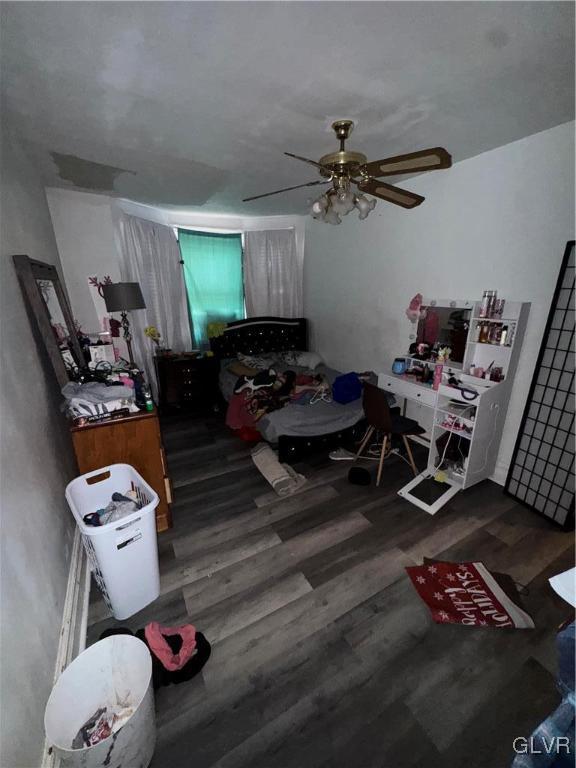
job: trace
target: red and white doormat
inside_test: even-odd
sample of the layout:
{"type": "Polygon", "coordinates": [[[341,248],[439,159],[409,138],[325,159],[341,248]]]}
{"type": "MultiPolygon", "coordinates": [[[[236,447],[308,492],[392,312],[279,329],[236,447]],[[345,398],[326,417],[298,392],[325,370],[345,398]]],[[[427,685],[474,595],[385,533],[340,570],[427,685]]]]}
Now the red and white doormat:
{"type": "Polygon", "coordinates": [[[421,566],[407,567],[406,570],[417,592],[427,605],[436,623],[452,623],[470,626],[482,626],[519,629],[534,628],[534,623],[530,616],[514,603],[498,584],[496,580],[481,562],[455,563],[432,561],[421,566]]]}

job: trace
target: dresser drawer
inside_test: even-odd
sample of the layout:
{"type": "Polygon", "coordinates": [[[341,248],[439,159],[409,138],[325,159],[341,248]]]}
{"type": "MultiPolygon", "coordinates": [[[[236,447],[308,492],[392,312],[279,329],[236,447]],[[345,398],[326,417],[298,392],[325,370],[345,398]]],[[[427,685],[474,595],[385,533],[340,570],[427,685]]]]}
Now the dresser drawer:
{"type": "Polygon", "coordinates": [[[406,398],[415,402],[431,407],[435,407],[437,394],[436,391],[431,388],[414,383],[402,377],[385,374],[379,374],[378,381],[378,386],[396,396],[406,398]]]}

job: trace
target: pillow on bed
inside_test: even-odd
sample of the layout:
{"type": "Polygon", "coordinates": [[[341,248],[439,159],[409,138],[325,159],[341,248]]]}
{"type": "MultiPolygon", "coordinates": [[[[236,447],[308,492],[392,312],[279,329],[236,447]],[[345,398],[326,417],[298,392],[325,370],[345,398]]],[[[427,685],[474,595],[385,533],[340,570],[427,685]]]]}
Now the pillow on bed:
{"type": "Polygon", "coordinates": [[[238,353],[237,357],[239,361],[245,365],[258,370],[262,370],[269,369],[273,364],[273,358],[267,358],[263,357],[253,356],[246,355],[242,353],[238,353]]]}
{"type": "Polygon", "coordinates": [[[246,376],[250,377],[255,376],[259,373],[259,369],[251,367],[242,362],[238,360],[234,360],[227,366],[227,370],[238,377],[242,376],[246,376]]]}
{"type": "Polygon", "coordinates": [[[306,368],[313,370],[324,361],[318,353],[307,351],[292,350],[281,353],[280,357],[282,361],[289,365],[293,365],[306,368]]]}

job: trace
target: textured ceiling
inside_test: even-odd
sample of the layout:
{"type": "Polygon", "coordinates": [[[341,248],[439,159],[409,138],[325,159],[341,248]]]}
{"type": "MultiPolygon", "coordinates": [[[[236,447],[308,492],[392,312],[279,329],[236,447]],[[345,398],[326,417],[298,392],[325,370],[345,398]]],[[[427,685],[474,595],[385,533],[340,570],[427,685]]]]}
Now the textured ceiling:
{"type": "Polygon", "coordinates": [[[196,2],[2,2],[2,88],[5,111],[38,162],[47,185],[102,191],[142,202],[221,212],[272,214],[304,212],[314,190],[300,190],[253,203],[242,203],[241,198],[315,179],[315,169],[283,156],[284,149],[316,159],[337,146],[329,127],[334,118],[351,117],[358,123],[349,146],[376,159],[429,146],[444,145],[458,161],[574,118],[574,4],[570,2],[196,2]]]}

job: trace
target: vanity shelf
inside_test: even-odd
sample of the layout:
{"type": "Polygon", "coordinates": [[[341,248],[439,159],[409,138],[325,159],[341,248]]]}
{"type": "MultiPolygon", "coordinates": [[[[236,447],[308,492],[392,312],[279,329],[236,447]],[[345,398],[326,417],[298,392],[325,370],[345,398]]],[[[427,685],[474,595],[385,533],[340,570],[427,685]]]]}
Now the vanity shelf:
{"type": "Polygon", "coordinates": [[[466,344],[468,345],[483,346],[495,348],[506,349],[510,349],[512,346],[512,344],[507,344],[503,345],[495,343],[487,342],[467,341],[466,344]]]}
{"type": "Polygon", "coordinates": [[[492,318],[474,317],[470,320],[474,322],[487,323],[485,322],[492,323],[500,323],[504,324],[509,323],[516,323],[518,320],[518,318],[492,318]]]}
{"type": "Polygon", "coordinates": [[[471,441],[473,433],[471,431],[470,433],[463,430],[455,429],[451,427],[446,426],[439,422],[435,423],[435,428],[460,436],[471,441]]]}
{"type": "Polygon", "coordinates": [[[473,429],[475,423],[475,419],[471,419],[465,416],[461,416],[456,410],[451,410],[436,408],[436,414],[445,415],[451,416],[457,418],[460,422],[473,429]]]}

